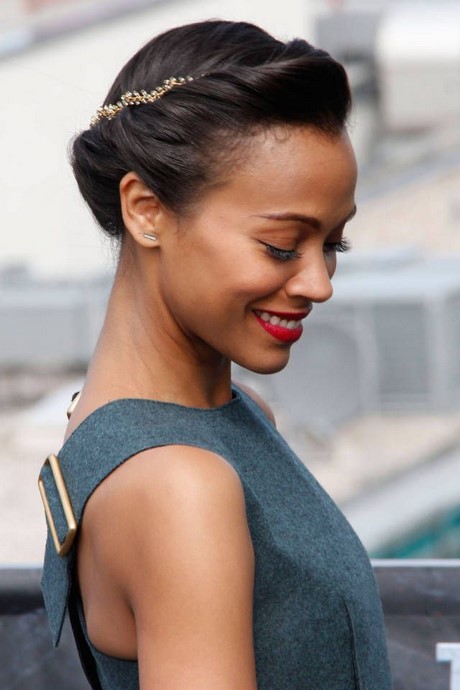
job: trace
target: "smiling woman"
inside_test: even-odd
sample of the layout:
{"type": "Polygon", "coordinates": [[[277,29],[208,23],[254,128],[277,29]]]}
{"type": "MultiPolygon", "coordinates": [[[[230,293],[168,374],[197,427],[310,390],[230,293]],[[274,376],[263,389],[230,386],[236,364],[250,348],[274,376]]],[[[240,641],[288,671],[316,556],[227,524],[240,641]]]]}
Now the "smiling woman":
{"type": "Polygon", "coordinates": [[[43,575],[43,590],[55,644],[68,607],[84,667],[93,687],[108,690],[257,690],[387,690],[391,687],[380,603],[369,561],[360,542],[337,508],[277,433],[266,403],[230,380],[231,361],[258,373],[272,373],[286,367],[291,346],[303,335],[303,323],[314,305],[330,299],[337,253],[348,249],[343,229],[355,211],[356,164],[345,126],[350,100],[346,73],[328,54],[299,39],[284,44],[250,24],[213,21],[173,29],[147,43],[123,68],[91,125],[73,143],[72,165],[82,194],[105,233],[120,240],[119,264],[102,332],[81,394],[73,410],[63,448],[41,471],[41,486],[50,526],[43,575]]]}

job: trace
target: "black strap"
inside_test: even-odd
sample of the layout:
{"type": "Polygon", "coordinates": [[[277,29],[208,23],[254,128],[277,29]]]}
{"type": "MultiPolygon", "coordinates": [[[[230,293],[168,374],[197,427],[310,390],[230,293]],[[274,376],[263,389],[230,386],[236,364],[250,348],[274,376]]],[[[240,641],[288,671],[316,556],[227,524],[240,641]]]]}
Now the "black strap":
{"type": "Polygon", "coordinates": [[[95,659],[92,653],[82,628],[78,608],[80,599],[80,595],[76,578],[72,576],[72,583],[68,603],[68,608],[69,616],[77,648],[80,660],[83,670],[92,690],[103,690],[99,678],[97,671],[97,667],[95,659]]]}

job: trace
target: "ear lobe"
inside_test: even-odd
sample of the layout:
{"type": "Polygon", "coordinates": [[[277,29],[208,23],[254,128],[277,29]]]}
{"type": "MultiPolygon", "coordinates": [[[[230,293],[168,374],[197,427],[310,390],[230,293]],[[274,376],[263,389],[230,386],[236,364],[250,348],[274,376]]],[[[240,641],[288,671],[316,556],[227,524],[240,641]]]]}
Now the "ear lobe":
{"type": "Polygon", "coordinates": [[[134,172],[129,172],[121,179],[119,187],[121,207],[123,220],[126,230],[136,242],[144,246],[151,246],[158,243],[158,233],[156,227],[159,217],[162,213],[162,206],[156,196],[134,172]]]}

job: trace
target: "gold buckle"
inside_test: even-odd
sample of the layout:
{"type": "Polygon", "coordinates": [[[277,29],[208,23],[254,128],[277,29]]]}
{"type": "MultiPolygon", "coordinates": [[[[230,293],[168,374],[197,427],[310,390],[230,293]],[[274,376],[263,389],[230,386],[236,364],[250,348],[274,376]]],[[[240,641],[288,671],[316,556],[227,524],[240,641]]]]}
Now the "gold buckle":
{"type": "Polygon", "coordinates": [[[52,454],[45,460],[44,467],[49,464],[53,476],[58,493],[67,523],[67,532],[63,542],[60,542],[46,493],[45,487],[42,478],[39,476],[38,485],[46,515],[56,550],[59,556],[63,557],[68,553],[74,541],[77,530],[77,524],[58,459],[56,455],[52,454]]]}

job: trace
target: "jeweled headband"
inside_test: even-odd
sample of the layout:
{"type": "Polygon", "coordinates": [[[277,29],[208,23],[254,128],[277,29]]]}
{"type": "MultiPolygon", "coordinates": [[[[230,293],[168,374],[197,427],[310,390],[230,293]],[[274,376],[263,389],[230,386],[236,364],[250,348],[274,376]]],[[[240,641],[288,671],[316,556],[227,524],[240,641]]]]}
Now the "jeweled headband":
{"type": "Polygon", "coordinates": [[[163,97],[167,92],[176,87],[195,80],[192,76],[178,78],[172,77],[163,81],[162,85],[149,92],[144,90],[140,91],[127,92],[122,95],[117,103],[105,105],[99,108],[96,114],[91,120],[91,126],[98,124],[101,120],[106,119],[110,120],[116,117],[125,107],[151,103],[153,103],[163,97]]]}

